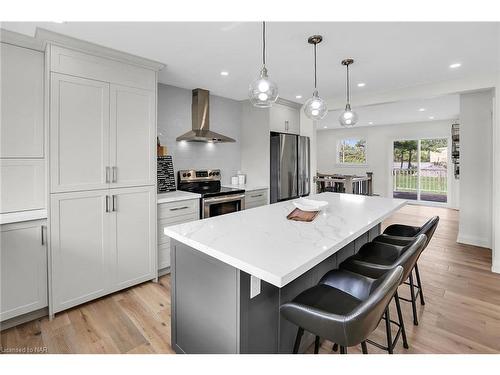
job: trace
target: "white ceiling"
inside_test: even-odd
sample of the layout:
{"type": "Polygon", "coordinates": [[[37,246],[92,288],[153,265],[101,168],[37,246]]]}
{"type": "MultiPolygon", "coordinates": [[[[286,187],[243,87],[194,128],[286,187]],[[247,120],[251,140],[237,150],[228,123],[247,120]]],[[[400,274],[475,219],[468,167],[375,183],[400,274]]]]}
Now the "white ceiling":
{"type": "MultiPolygon", "coordinates": [[[[458,118],[460,112],[459,95],[457,94],[425,99],[411,100],[352,108],[359,115],[359,121],[355,127],[411,123],[454,119],[458,118]],[[424,108],[424,111],[419,110],[424,108]]],[[[320,121],[317,125],[318,130],[332,129],[341,128],[338,119],[342,111],[338,110],[330,111],[324,120],[320,121]]]]}
{"type": "MultiPolygon", "coordinates": [[[[353,57],[356,61],[352,68],[353,100],[357,93],[381,92],[431,82],[449,80],[498,70],[500,65],[500,23],[448,22],[431,23],[339,22],[270,22],[268,26],[268,66],[270,75],[278,84],[281,97],[302,102],[312,93],[312,48],[306,41],[308,36],[321,33],[325,39],[318,47],[319,90],[322,97],[331,99],[344,93],[345,68],[339,62],[346,57],[353,57]],[[449,65],[456,62],[463,63],[459,69],[450,69],[449,65]],[[364,89],[356,87],[357,82],[366,82],[364,89]],[[295,100],[297,94],[303,95],[303,99],[295,100]]],[[[168,67],[160,73],[160,82],[186,88],[202,87],[211,90],[213,94],[240,100],[247,97],[248,83],[258,75],[261,62],[261,24],[253,22],[79,22],[58,23],[46,22],[5,22],[1,27],[33,36],[37,26],[165,63],[168,67]],[[229,76],[223,78],[220,74],[222,70],[229,71],[229,76]]]]}

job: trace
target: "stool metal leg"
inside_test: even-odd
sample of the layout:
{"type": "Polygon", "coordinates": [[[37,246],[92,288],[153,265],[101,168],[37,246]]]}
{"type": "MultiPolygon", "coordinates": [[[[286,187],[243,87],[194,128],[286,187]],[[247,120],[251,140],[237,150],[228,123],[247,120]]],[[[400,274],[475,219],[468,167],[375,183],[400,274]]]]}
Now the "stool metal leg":
{"type": "Polygon", "coordinates": [[[385,313],[386,327],[387,343],[387,347],[389,354],[393,354],[393,345],[391,328],[390,324],[390,315],[388,306],[385,313]]]}
{"type": "Polygon", "coordinates": [[[403,344],[404,349],[408,349],[409,347],[407,340],[404,324],[403,317],[400,304],[398,292],[397,294],[397,290],[394,297],[395,300],[400,327],[402,336],[403,344]]]}
{"type": "Polygon", "coordinates": [[[297,333],[296,339],[293,350],[293,354],[297,354],[300,346],[302,336],[304,332],[304,329],[300,327],[299,326],[297,333]]]}
{"type": "Polygon", "coordinates": [[[364,354],[368,354],[367,346],[365,341],[364,340],[361,344],[362,349],[362,353],[364,354]]]}
{"type": "Polygon", "coordinates": [[[340,354],[347,354],[347,348],[344,346],[340,346],[340,354]]]}
{"type": "Polygon", "coordinates": [[[416,299],[414,287],[413,274],[413,269],[410,273],[409,279],[410,283],[410,287],[411,299],[413,314],[414,321],[414,325],[418,325],[417,311],[416,308],[416,299]]]}
{"type": "Polygon", "coordinates": [[[418,264],[416,262],[414,269],[415,269],[416,279],[418,284],[420,299],[421,305],[425,305],[425,301],[424,299],[422,285],[420,277],[418,268],[418,264]]]}
{"type": "Polygon", "coordinates": [[[338,349],[338,344],[336,343],[334,343],[332,347],[332,351],[336,352],[338,349]]]}
{"type": "Polygon", "coordinates": [[[315,341],[314,354],[318,354],[319,352],[319,344],[320,338],[321,337],[317,336],[315,337],[315,341]]]}

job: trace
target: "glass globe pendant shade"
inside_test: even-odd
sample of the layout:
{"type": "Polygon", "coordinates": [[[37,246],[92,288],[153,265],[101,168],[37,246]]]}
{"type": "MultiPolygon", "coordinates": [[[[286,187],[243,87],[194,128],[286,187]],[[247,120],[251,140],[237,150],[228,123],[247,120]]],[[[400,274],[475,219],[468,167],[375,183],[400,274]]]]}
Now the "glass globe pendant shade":
{"type": "Polygon", "coordinates": [[[344,127],[351,127],[353,126],[357,123],[358,119],[358,115],[353,111],[351,109],[350,105],[348,104],[345,109],[341,114],[339,118],[339,120],[340,124],[344,127]]]}
{"type": "Polygon", "coordinates": [[[250,84],[248,93],[250,101],[255,107],[263,108],[267,108],[271,107],[273,103],[275,103],[278,97],[278,87],[274,82],[270,80],[267,74],[267,70],[264,66],[260,73],[260,77],[254,81],[250,84]]]}
{"type": "Polygon", "coordinates": [[[304,112],[307,117],[312,120],[322,120],[327,115],[328,111],[327,107],[325,102],[320,98],[317,90],[315,90],[312,97],[307,100],[304,106],[304,112]]]}

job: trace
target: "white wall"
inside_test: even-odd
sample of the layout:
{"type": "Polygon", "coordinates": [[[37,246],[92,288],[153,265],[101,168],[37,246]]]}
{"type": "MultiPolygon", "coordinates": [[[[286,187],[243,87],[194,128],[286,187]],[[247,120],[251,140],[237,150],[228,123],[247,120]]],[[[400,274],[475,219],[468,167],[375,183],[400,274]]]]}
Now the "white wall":
{"type": "Polygon", "coordinates": [[[458,242],[491,248],[492,244],[492,193],[493,189],[492,164],[493,156],[492,152],[493,92],[489,90],[480,92],[460,94],[460,150],[461,154],[460,211],[458,242]]]}
{"type": "Polygon", "coordinates": [[[498,73],[498,82],[495,91],[495,101],[496,105],[494,109],[493,140],[493,188],[494,186],[493,195],[493,212],[492,235],[493,246],[492,269],[495,272],[500,273],[500,192],[498,186],[500,186],[500,70],[498,73]]]}
{"type": "Polygon", "coordinates": [[[172,155],[175,170],[186,169],[220,168],[222,172],[222,183],[229,183],[231,176],[236,174],[240,168],[241,160],[241,102],[211,95],[210,100],[210,128],[214,131],[236,139],[236,143],[199,143],[177,142],[175,138],[192,129],[191,113],[192,91],[168,85],[158,84],[158,132],[161,143],[167,147],[168,154],[172,155]]]}
{"type": "MultiPolygon", "coordinates": [[[[354,128],[344,129],[317,130],[317,170],[321,173],[334,173],[363,175],[367,172],[373,172],[373,189],[375,194],[390,197],[392,193],[391,167],[392,157],[392,145],[394,140],[430,138],[450,138],[452,120],[446,121],[434,121],[417,123],[354,128]],[[336,164],[337,144],[339,140],[348,138],[361,138],[366,140],[367,166],[344,166],[336,164]]],[[[458,183],[453,176],[450,163],[448,178],[450,185],[449,203],[451,207],[457,207],[456,191],[458,183]]]]}

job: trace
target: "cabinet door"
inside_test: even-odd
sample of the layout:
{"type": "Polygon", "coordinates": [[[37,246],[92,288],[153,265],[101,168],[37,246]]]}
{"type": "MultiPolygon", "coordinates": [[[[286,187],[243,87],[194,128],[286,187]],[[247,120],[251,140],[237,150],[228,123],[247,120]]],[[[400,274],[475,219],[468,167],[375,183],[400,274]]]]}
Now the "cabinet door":
{"type": "Polygon", "coordinates": [[[0,43],[1,73],[1,137],[0,158],[44,158],[43,93],[44,65],[44,55],[40,52],[3,43],[0,43]]]}
{"type": "Polygon", "coordinates": [[[1,190],[1,197],[0,201],[1,213],[40,209],[46,208],[45,165],[44,159],[4,159],[0,161],[0,171],[1,177],[0,182],[1,190]]]}
{"type": "Polygon", "coordinates": [[[287,118],[287,112],[284,106],[278,104],[274,104],[270,109],[269,117],[270,125],[270,130],[272,131],[285,133],[287,130],[286,124],[287,118]]]}
{"type": "Polygon", "coordinates": [[[110,248],[111,218],[113,214],[106,198],[110,190],[95,191],[55,194],[51,195],[51,243],[53,306],[54,313],[105,295],[110,289],[110,281],[111,263],[110,248]]]}
{"type": "Polygon", "coordinates": [[[1,236],[0,263],[1,267],[0,312],[0,321],[2,321],[46,307],[48,303],[47,292],[47,250],[42,232],[45,221],[31,221],[27,222],[3,225],[1,229],[1,236]]]}
{"type": "Polygon", "coordinates": [[[52,73],[51,80],[51,91],[50,104],[51,108],[50,121],[50,160],[51,192],[59,192],[107,188],[107,169],[109,165],[109,83],[52,73]]]}
{"type": "Polygon", "coordinates": [[[112,232],[111,246],[114,252],[113,259],[114,279],[112,289],[118,290],[156,277],[156,199],[155,188],[151,186],[110,190],[112,204],[111,205],[114,231],[112,232]]]}
{"type": "Polygon", "coordinates": [[[288,110],[288,128],[287,132],[290,133],[299,135],[300,133],[300,109],[293,108],[289,107],[288,110]]]}
{"type": "Polygon", "coordinates": [[[117,187],[151,185],[155,184],[156,176],[156,131],[155,108],[155,92],[115,85],[111,85],[110,113],[111,127],[111,152],[112,178],[111,187],[117,187]]]}

